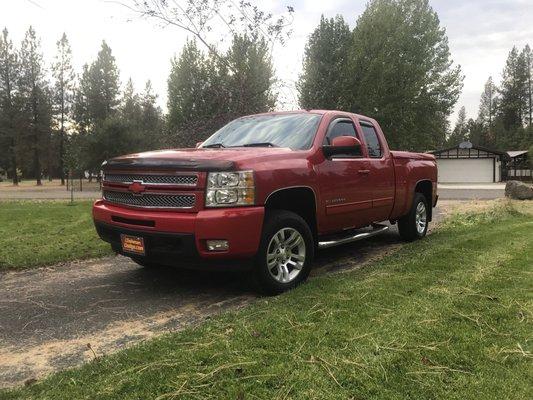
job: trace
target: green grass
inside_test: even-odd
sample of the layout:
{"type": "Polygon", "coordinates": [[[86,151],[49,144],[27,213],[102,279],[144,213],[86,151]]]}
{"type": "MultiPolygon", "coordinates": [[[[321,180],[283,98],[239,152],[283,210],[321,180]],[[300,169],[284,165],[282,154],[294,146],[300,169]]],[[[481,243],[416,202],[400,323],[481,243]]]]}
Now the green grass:
{"type": "Polygon", "coordinates": [[[14,201],[12,202],[0,202],[0,270],[46,265],[70,260],[97,257],[111,254],[110,247],[98,238],[92,222],[91,209],[91,202],[87,201],[79,202],[72,205],[66,202],[52,201],[33,202],[29,201],[14,201]]]}
{"type": "Polygon", "coordinates": [[[481,214],[456,216],[425,240],[406,245],[397,252],[361,270],[316,278],[288,294],[260,300],[243,310],[222,315],[196,328],[164,336],[110,356],[100,358],[80,368],[58,373],[35,385],[0,394],[2,398],[70,399],[397,399],[531,399],[533,368],[532,356],[533,278],[533,219],[531,213],[522,213],[505,205],[481,214]]]}

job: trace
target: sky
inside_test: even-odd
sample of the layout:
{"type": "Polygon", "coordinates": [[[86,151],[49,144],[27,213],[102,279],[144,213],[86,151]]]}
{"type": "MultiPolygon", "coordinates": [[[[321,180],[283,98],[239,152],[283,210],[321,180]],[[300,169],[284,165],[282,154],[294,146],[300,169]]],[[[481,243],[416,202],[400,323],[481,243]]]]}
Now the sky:
{"type": "MultiPolygon", "coordinates": [[[[17,46],[24,36],[25,32],[31,24],[40,36],[45,60],[49,65],[53,60],[57,41],[65,31],[73,49],[73,63],[77,73],[81,72],[82,64],[93,62],[104,39],[111,47],[119,68],[123,85],[131,77],[137,90],[141,91],[149,78],[162,108],[166,108],[167,79],[170,71],[170,59],[179,53],[188,36],[178,28],[157,26],[153,21],[140,19],[118,2],[111,0],[0,0],[0,28],[6,27],[17,46]]],[[[475,118],[478,112],[479,98],[488,77],[492,76],[498,84],[509,51],[514,45],[522,49],[528,42],[533,48],[533,0],[429,0],[448,35],[451,55],[455,63],[460,65],[465,76],[462,94],[451,118],[453,123],[458,109],[464,105],[468,116],[475,118]]],[[[321,13],[330,18],[340,13],[353,28],[359,15],[364,11],[366,0],[330,0],[326,1],[308,0],[263,0],[258,2],[261,7],[276,14],[281,12],[289,5],[295,8],[291,37],[284,46],[276,46],[273,54],[277,77],[283,82],[279,90],[278,109],[298,109],[297,94],[294,85],[301,71],[303,53],[307,38],[319,22],[321,13]]]]}

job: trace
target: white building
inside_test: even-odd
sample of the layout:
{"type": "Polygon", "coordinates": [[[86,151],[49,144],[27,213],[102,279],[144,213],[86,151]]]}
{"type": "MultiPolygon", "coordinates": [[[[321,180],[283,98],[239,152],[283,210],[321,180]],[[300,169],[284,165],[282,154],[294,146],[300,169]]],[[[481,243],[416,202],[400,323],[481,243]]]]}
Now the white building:
{"type": "Polygon", "coordinates": [[[480,146],[476,146],[469,142],[463,142],[456,146],[431,152],[437,158],[438,174],[438,182],[443,183],[489,183],[502,181],[504,164],[508,157],[507,153],[485,148],[480,146]]]}

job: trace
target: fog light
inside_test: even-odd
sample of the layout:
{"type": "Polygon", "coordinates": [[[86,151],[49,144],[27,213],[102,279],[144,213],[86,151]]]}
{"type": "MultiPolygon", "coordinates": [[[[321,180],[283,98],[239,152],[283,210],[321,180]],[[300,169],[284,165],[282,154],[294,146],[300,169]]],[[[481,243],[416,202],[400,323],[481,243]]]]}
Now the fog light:
{"type": "Polygon", "coordinates": [[[225,251],[229,249],[229,245],[227,240],[207,240],[206,243],[208,251],[225,251]]]}

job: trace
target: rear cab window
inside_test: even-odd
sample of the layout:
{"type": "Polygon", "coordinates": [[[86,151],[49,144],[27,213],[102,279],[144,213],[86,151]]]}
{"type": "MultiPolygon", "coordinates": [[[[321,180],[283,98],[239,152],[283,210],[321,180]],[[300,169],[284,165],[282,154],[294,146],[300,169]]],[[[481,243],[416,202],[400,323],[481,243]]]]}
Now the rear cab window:
{"type": "Polygon", "coordinates": [[[370,123],[361,121],[360,126],[363,134],[367,149],[368,155],[371,158],[381,158],[383,154],[382,147],[377,133],[374,126],[370,123]]]}

